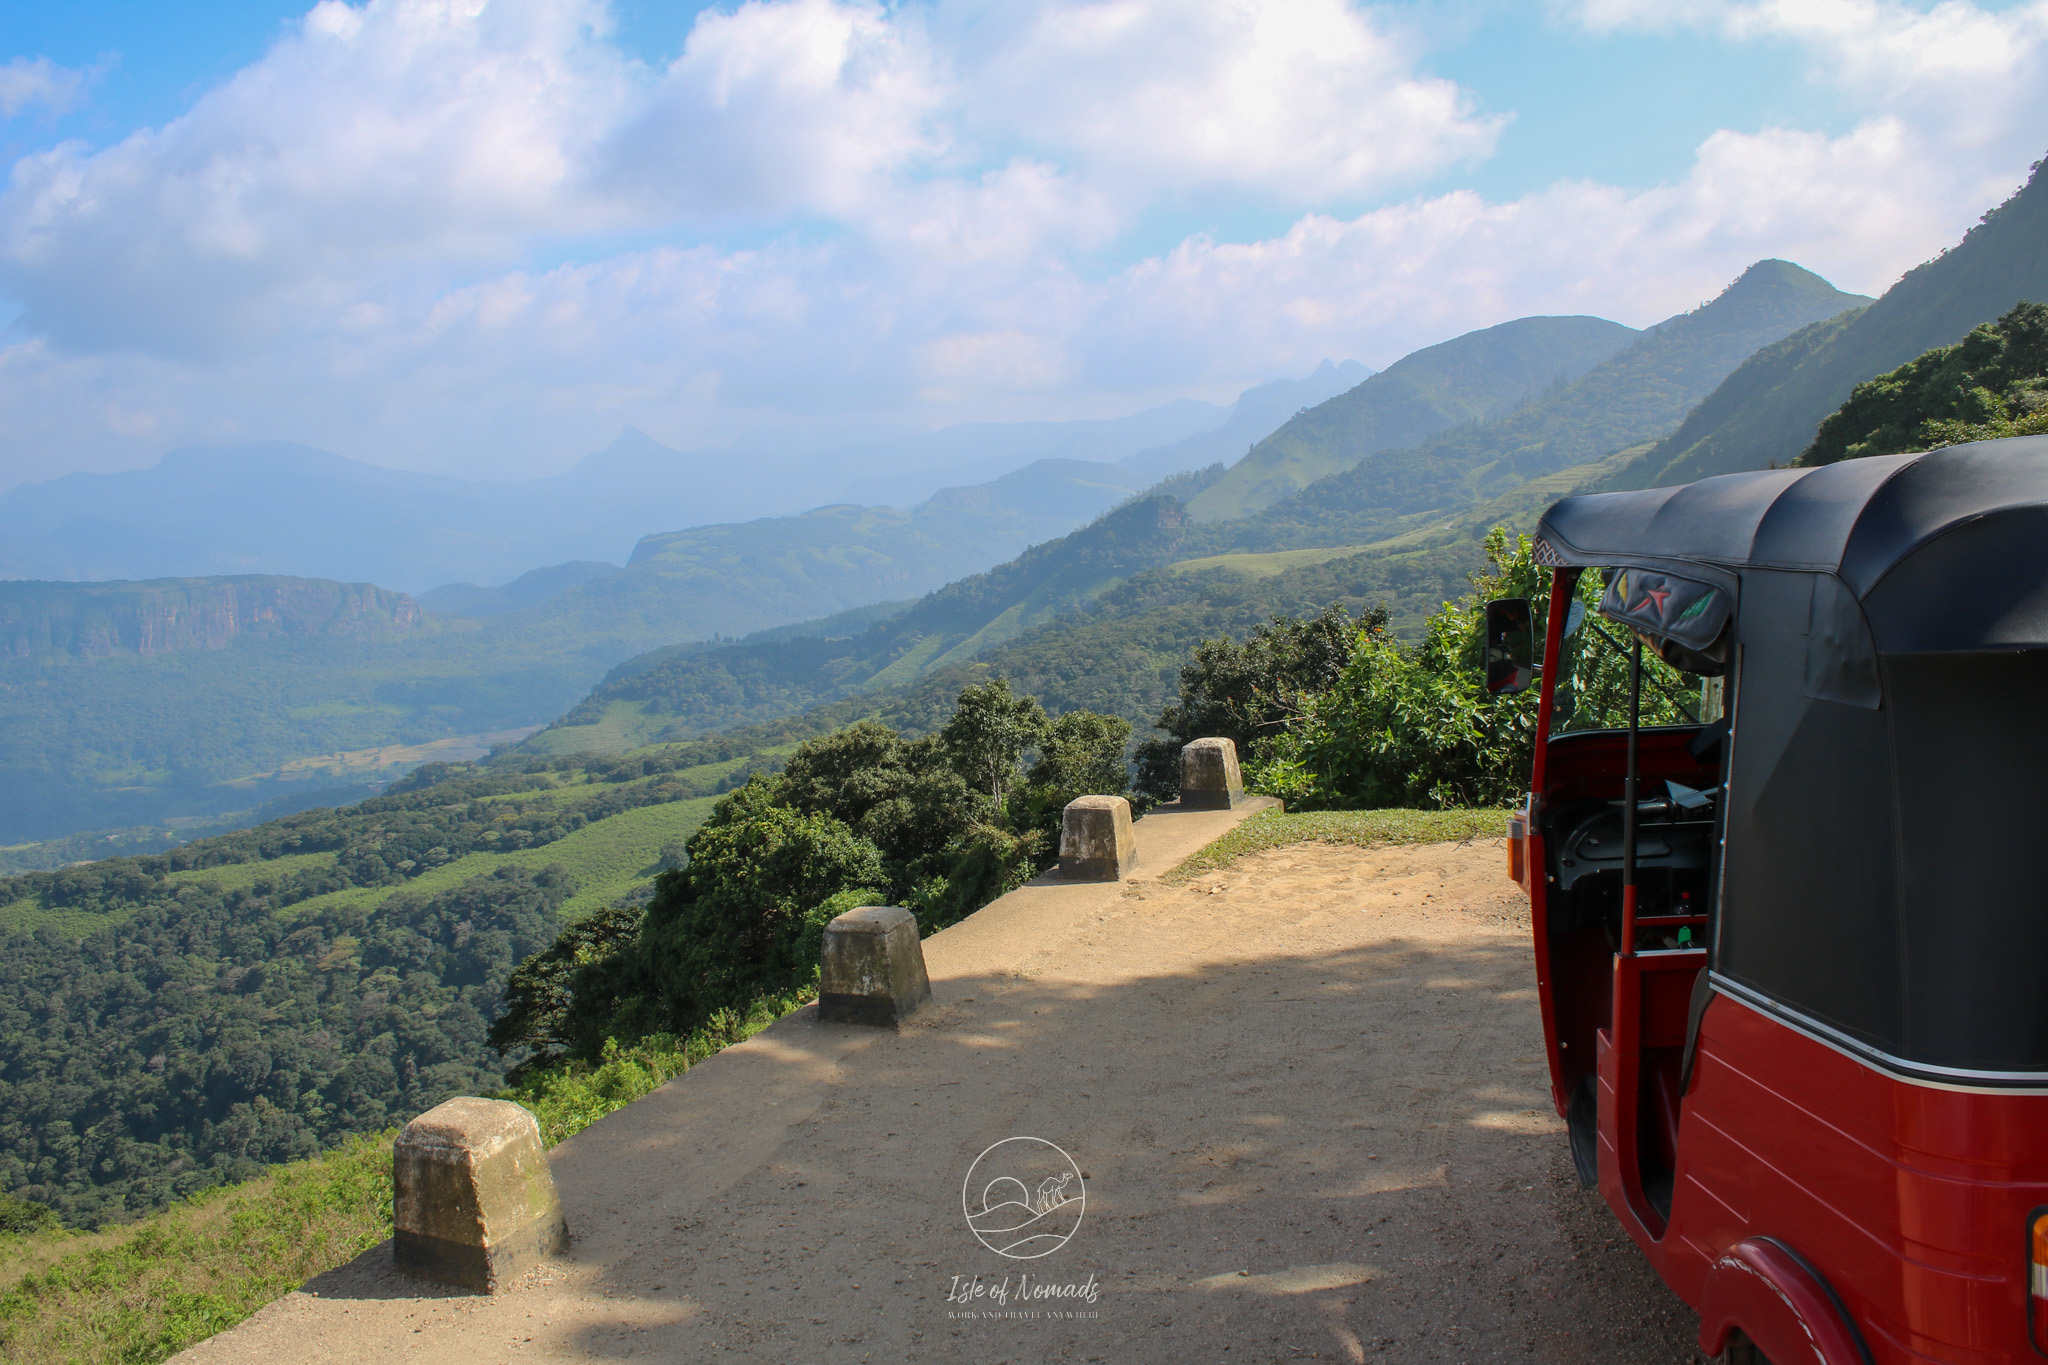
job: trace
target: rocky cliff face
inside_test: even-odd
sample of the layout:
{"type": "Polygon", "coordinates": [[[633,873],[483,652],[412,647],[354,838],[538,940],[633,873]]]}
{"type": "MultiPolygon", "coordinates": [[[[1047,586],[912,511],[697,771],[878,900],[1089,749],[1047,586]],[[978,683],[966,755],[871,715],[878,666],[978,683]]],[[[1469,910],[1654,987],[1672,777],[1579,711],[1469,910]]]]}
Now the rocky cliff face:
{"type": "Polygon", "coordinates": [[[0,657],[93,659],[122,655],[152,657],[191,649],[223,649],[240,636],[336,636],[385,637],[411,632],[423,624],[423,612],[410,596],[366,584],[346,584],[324,580],[255,575],[234,577],[86,583],[0,582],[0,657]]]}

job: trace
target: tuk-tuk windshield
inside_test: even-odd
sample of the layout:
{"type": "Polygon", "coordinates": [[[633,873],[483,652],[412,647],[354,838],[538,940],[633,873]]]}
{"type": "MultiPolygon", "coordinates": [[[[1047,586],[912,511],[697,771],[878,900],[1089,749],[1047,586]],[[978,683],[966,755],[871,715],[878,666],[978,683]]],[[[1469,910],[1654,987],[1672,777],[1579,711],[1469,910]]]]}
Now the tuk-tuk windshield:
{"type": "MultiPolygon", "coordinates": [[[[1569,603],[1553,699],[1551,733],[1627,728],[1628,722],[1630,631],[1593,610],[1605,589],[1601,575],[1587,571],[1569,603]]],[[[1644,650],[1640,724],[1644,726],[1694,725],[1718,719],[1722,713],[1722,680],[1683,672],[1664,662],[1654,651],[1644,650]]]]}

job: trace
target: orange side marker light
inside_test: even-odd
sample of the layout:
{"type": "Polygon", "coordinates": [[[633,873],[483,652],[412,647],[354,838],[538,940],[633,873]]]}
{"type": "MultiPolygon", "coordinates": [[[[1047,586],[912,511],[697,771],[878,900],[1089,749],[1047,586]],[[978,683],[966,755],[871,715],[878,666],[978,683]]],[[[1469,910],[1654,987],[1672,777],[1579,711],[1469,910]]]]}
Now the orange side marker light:
{"type": "Polygon", "coordinates": [[[2036,1209],[2031,1215],[2027,1241],[2029,1246],[2029,1310],[2032,1341],[2037,1350],[2048,1355],[2048,1207],[2036,1209]]]}

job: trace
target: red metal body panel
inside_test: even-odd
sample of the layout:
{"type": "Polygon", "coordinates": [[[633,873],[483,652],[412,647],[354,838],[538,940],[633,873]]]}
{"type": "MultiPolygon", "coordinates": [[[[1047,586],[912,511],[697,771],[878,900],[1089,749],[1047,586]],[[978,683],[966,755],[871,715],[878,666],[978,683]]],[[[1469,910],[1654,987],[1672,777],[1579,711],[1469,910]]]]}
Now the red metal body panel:
{"type": "Polygon", "coordinates": [[[1953,1090],[1903,1082],[1732,999],[1719,995],[1704,1014],[1692,1087],[1683,1103],[1670,1231],[1651,1255],[1669,1284],[1698,1307],[1709,1267],[1728,1247],[1748,1236],[1774,1236],[1804,1256],[1835,1290],[1877,1362],[1981,1362],[2037,1360],[2029,1341],[2024,1226],[2027,1213],[2048,1199],[2048,1095],[1953,1090]]]}
{"type": "MultiPolygon", "coordinates": [[[[1702,1315],[1702,1349],[1718,1351],[1739,1327],[1779,1364],[1871,1360],[1880,1365],[1935,1361],[1972,1365],[2040,1360],[2029,1335],[2027,1217],[2048,1202],[2048,1094],[1966,1090],[1905,1081],[1727,995],[1714,995],[1701,1015],[1689,1083],[1679,1088],[1693,986],[1706,951],[1614,953],[1594,930],[1552,934],[1547,810],[1620,795],[1623,737],[1613,733],[1548,736],[1563,613],[1555,611],[1547,633],[1538,736],[1521,867],[1533,908],[1534,952],[1554,1100],[1561,1114],[1584,1077],[1596,1076],[1599,1185],[1608,1203],[1666,1282],[1702,1315]],[[1657,1209],[1645,1173],[1669,1174],[1668,1218],[1657,1209]]],[[[1640,735],[1641,774],[1704,787],[1715,781],[1686,750],[1687,732],[1650,730],[1640,735]]],[[[1576,570],[1555,576],[1552,602],[1567,602],[1576,570]]]]}

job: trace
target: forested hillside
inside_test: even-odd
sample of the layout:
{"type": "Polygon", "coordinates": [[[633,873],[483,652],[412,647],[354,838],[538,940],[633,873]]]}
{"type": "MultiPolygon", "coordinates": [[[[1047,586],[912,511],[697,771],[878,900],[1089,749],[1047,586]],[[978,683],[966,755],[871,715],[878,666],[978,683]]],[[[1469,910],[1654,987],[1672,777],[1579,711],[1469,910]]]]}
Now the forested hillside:
{"type": "Polygon", "coordinates": [[[1750,358],[1674,432],[1616,476],[1609,487],[1643,487],[1681,483],[1707,475],[1790,463],[1813,442],[1819,423],[1850,397],[1857,384],[1892,370],[1928,350],[1959,343],[1974,327],[2002,316],[2023,300],[2048,301],[2048,184],[2037,163],[2027,183],[1952,248],[1911,271],[1867,309],[1813,325],[1750,358]]]}
{"type": "MultiPolygon", "coordinates": [[[[662,950],[697,966],[660,975],[677,1034],[708,1025],[717,1008],[751,1009],[761,993],[800,985],[829,896],[849,887],[912,905],[930,928],[953,921],[1044,868],[1057,852],[1051,828],[1074,795],[1123,789],[1129,722],[1071,711],[1054,718],[999,680],[943,695],[929,687],[854,716],[820,714],[696,743],[646,748],[619,758],[502,756],[492,764],[425,767],[384,796],[350,807],[307,812],[173,850],[0,880],[0,1188],[86,1226],[119,1219],[409,1118],[452,1094],[490,1092],[538,1040],[526,1026],[493,1032],[513,970],[589,920],[603,936],[684,869],[705,915],[780,917],[797,954],[762,957],[745,943],[685,932],[662,950]]],[[[524,989],[511,996],[529,1023],[536,997],[524,989]]]]}
{"type": "Polygon", "coordinates": [[[1186,520],[1179,500],[1164,491],[1133,502],[1075,533],[1033,548],[1007,565],[952,583],[860,633],[665,651],[622,665],[568,715],[528,745],[540,751],[621,749],[659,737],[680,737],[796,712],[821,702],[878,688],[912,684],[924,676],[967,661],[1087,601],[1091,595],[1135,572],[1169,561],[1185,535],[1186,520]]]}
{"type": "Polygon", "coordinates": [[[511,968],[554,941],[562,927],[645,886],[707,816],[717,797],[752,773],[744,741],[668,748],[601,763],[525,759],[487,771],[465,766],[425,768],[387,795],[349,808],[308,812],[158,854],[0,880],[0,1184],[86,1225],[120,1217],[406,1118],[451,1094],[495,1088],[503,1065],[484,1043],[511,968]]]}
{"type": "Polygon", "coordinates": [[[370,585],[260,576],[80,584],[0,581],[0,657],[48,664],[123,656],[145,659],[190,650],[221,649],[240,638],[336,638],[379,641],[411,634],[424,624],[424,613],[411,598],[370,585]]]}
{"type": "Polygon", "coordinates": [[[1814,322],[1865,303],[1791,263],[1765,260],[1749,268],[1714,300],[1654,328],[1574,382],[1558,386],[1504,418],[1443,433],[1408,449],[1379,452],[1254,516],[1212,528],[1216,548],[1251,551],[1366,544],[1412,529],[1423,519],[1467,509],[1526,483],[1663,436],[1751,354],[1814,322]]]}
{"type": "Polygon", "coordinates": [[[2022,303],[1997,321],[1978,325],[1958,345],[1936,348],[1897,369],[1858,385],[1844,405],[1821,423],[1814,440],[1797,463],[1811,466],[1847,459],[1927,449],[1939,445],[2048,433],[2048,304],[2022,303]]]}
{"type": "Polygon", "coordinates": [[[1240,635],[1277,613],[1313,613],[1335,603],[1360,614],[1384,603],[1397,629],[1412,632],[1427,614],[1461,591],[1482,558],[1477,537],[1442,545],[1300,554],[1189,557],[1192,529],[1161,499],[1145,500],[993,573],[957,584],[863,633],[668,653],[625,665],[554,726],[527,742],[529,751],[611,750],[784,715],[820,726],[844,722],[872,710],[913,729],[957,688],[991,676],[1005,677],[1055,710],[1088,709],[1147,724],[1172,695],[1179,666],[1195,643],[1224,634],[1240,635]],[[1008,590],[1039,586],[1009,582],[1008,572],[1028,567],[1091,589],[1062,602],[1065,609],[971,651],[945,642],[972,639],[978,621],[1014,622],[1008,590]],[[928,648],[939,662],[919,669],[928,648]]]}
{"type": "Polygon", "coordinates": [[[1502,416],[1548,387],[1576,379],[1626,346],[1637,335],[1631,327],[1591,317],[1531,317],[1469,333],[1409,355],[1345,393],[1299,414],[1256,445],[1215,485],[1189,503],[1195,521],[1226,520],[1259,511],[1326,476],[1351,467],[1377,451],[1405,448],[1449,429],[1502,416]]]}

